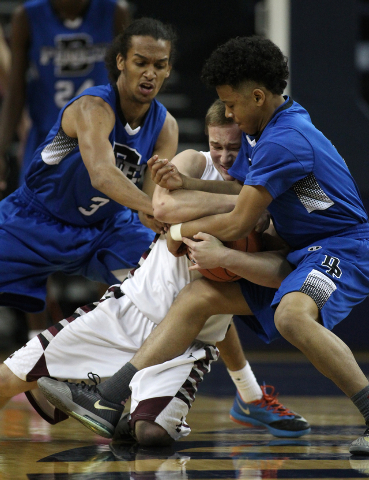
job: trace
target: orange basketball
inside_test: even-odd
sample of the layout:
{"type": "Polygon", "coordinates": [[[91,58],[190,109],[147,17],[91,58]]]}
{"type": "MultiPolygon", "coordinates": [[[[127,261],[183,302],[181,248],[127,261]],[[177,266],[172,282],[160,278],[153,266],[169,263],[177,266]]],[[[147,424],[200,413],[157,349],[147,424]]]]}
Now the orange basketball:
{"type": "MultiPolygon", "coordinates": [[[[252,231],[247,238],[228,242],[224,242],[226,247],[241,251],[247,252],[251,253],[261,251],[262,247],[261,234],[254,231],[252,231]]],[[[211,269],[200,269],[199,272],[204,276],[209,279],[216,281],[223,282],[232,282],[237,280],[241,278],[241,277],[226,269],[222,267],[218,267],[211,269]]]]}

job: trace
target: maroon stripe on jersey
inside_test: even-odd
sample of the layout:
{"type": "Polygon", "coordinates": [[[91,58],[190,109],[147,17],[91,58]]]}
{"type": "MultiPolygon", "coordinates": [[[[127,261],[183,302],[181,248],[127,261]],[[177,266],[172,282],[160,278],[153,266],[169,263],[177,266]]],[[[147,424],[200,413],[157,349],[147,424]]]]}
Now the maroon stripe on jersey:
{"type": "Polygon", "coordinates": [[[192,369],[189,375],[189,377],[193,379],[198,383],[202,381],[202,377],[199,374],[195,369],[192,369]]]}
{"type": "Polygon", "coordinates": [[[59,331],[54,325],[50,327],[49,326],[48,331],[54,336],[56,336],[58,333],[59,331]]]}
{"type": "Polygon", "coordinates": [[[59,332],[65,327],[61,324],[59,323],[55,323],[57,324],[53,325],[58,331],[59,332]]]}
{"type": "Polygon", "coordinates": [[[119,298],[120,298],[125,295],[124,294],[121,289],[120,286],[114,286],[113,292],[114,296],[114,298],[118,299],[119,298]]]}
{"type": "Polygon", "coordinates": [[[175,397],[181,400],[187,405],[189,409],[191,408],[192,404],[185,395],[184,395],[179,391],[178,391],[175,397]]]}
{"type": "Polygon", "coordinates": [[[96,308],[97,304],[93,303],[92,303],[85,305],[79,308],[85,313],[88,313],[92,311],[96,308]]]}
{"type": "Polygon", "coordinates": [[[209,362],[205,360],[199,360],[193,363],[195,364],[196,369],[204,374],[206,374],[209,370],[209,366],[208,368],[209,362]]]}
{"type": "Polygon", "coordinates": [[[191,408],[192,404],[195,399],[195,395],[198,389],[198,385],[203,381],[204,375],[210,371],[210,364],[218,358],[218,350],[210,345],[206,345],[204,348],[206,355],[205,359],[195,361],[194,366],[191,370],[189,377],[195,381],[193,382],[187,379],[174,397],[181,399],[185,403],[186,403],[189,409],[191,408]],[[186,397],[185,392],[188,392],[186,397]]]}
{"type": "Polygon", "coordinates": [[[206,345],[204,348],[206,352],[206,360],[212,361],[216,361],[219,357],[219,352],[217,348],[211,345],[206,345]]]}
{"type": "MultiPolygon", "coordinates": [[[[132,270],[130,271],[130,275],[133,276],[134,276],[136,270],[140,268],[142,263],[142,260],[145,261],[149,255],[152,250],[154,246],[158,240],[161,234],[156,234],[156,235],[148,249],[143,253],[140,260],[138,265],[132,270]]],[[[125,278],[124,282],[126,280],[125,278]]]]}
{"type": "Polygon", "coordinates": [[[70,323],[81,316],[80,313],[74,312],[71,316],[65,319],[66,320],[70,323]]]}
{"type": "Polygon", "coordinates": [[[131,415],[130,425],[133,430],[134,428],[135,422],[139,420],[144,420],[155,421],[158,415],[163,411],[173,398],[174,397],[168,396],[163,397],[157,397],[144,400],[139,402],[139,404],[131,415]]]}
{"type": "Polygon", "coordinates": [[[43,350],[47,350],[46,349],[49,344],[49,341],[45,338],[43,334],[42,333],[38,335],[37,336],[42,346],[43,350]]]}
{"type": "Polygon", "coordinates": [[[189,396],[192,400],[192,402],[195,398],[195,394],[197,391],[197,386],[203,379],[202,377],[198,382],[194,383],[188,380],[185,381],[181,388],[182,391],[182,389],[186,390],[189,396]]]}
{"type": "Polygon", "coordinates": [[[27,374],[26,379],[27,382],[37,381],[40,377],[45,376],[50,376],[46,364],[46,360],[44,354],[41,355],[41,356],[30,372],[27,374]]]}

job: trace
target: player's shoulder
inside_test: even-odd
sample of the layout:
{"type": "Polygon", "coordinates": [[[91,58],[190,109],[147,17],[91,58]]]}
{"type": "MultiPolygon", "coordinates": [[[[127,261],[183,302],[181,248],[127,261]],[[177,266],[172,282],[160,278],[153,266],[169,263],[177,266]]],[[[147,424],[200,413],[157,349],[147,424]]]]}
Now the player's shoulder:
{"type": "Polygon", "coordinates": [[[111,105],[115,105],[117,100],[115,92],[113,87],[109,84],[105,85],[94,86],[86,89],[76,98],[84,99],[88,102],[94,103],[99,103],[102,101],[111,105]]]}
{"type": "Polygon", "coordinates": [[[69,104],[66,105],[66,111],[68,107],[69,112],[79,115],[100,109],[100,111],[104,110],[109,116],[115,116],[115,112],[114,108],[115,104],[115,99],[114,92],[107,86],[100,86],[96,87],[92,87],[87,89],[79,96],[71,100],[69,104]]]}
{"type": "MultiPolygon", "coordinates": [[[[177,121],[167,110],[161,112],[161,116],[165,114],[165,116],[160,133],[161,137],[178,137],[178,133],[179,129],[177,121]]],[[[156,116],[160,118],[160,113],[156,116]]]]}
{"type": "Polygon", "coordinates": [[[164,123],[170,128],[178,128],[178,123],[174,116],[168,111],[166,111],[165,119],[164,123]]]}

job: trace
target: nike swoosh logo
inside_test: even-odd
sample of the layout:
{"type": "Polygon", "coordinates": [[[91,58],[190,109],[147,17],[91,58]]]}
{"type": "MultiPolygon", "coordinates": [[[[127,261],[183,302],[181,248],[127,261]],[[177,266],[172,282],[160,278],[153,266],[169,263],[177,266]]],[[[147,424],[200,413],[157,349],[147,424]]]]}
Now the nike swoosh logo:
{"type": "Polygon", "coordinates": [[[250,411],[249,408],[246,408],[246,409],[242,407],[242,406],[238,400],[237,398],[237,403],[239,407],[245,414],[250,415],[250,411]]]}
{"type": "Polygon", "coordinates": [[[118,411],[118,410],[111,408],[100,405],[100,400],[99,400],[95,402],[94,407],[96,409],[102,409],[114,411],[118,411]]]}

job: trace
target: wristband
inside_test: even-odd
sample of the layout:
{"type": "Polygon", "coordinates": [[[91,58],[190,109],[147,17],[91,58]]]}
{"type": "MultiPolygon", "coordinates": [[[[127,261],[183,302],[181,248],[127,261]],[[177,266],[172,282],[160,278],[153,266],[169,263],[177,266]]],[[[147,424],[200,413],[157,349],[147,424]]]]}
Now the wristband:
{"type": "Polygon", "coordinates": [[[171,226],[170,229],[170,233],[173,240],[178,241],[182,241],[181,230],[182,223],[178,224],[176,224],[171,226]]]}

